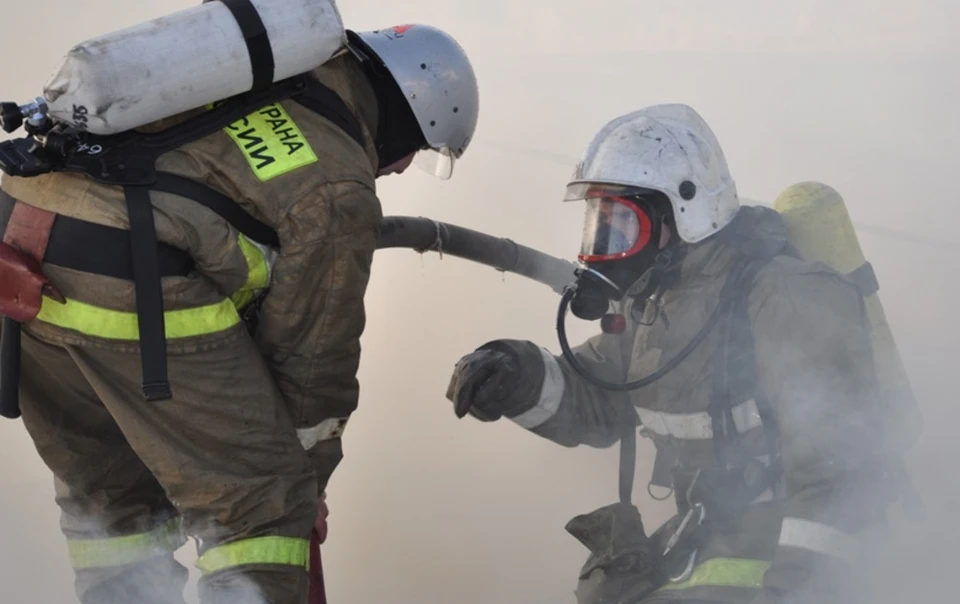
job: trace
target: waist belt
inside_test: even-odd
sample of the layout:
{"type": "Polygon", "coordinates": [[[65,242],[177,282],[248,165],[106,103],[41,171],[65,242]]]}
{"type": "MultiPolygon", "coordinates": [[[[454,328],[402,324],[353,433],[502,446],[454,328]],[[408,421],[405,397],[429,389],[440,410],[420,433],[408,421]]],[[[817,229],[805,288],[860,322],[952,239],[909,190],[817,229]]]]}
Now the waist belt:
{"type": "MultiPolygon", "coordinates": [[[[45,263],[92,274],[128,280],[134,279],[130,234],[128,230],[98,224],[58,214],[51,228],[45,254],[41,260],[45,263]]],[[[188,252],[162,242],[157,242],[157,253],[158,267],[161,277],[188,276],[194,268],[194,261],[188,252]]],[[[9,218],[17,201],[0,190],[0,239],[5,234],[9,218]]]]}
{"type": "MultiPolygon", "coordinates": [[[[17,274],[29,284],[23,294],[34,293],[14,306],[17,311],[3,317],[2,337],[0,341],[0,416],[14,419],[19,417],[20,320],[31,320],[40,308],[40,293],[32,286],[45,282],[43,295],[52,295],[62,302],[62,297],[41,273],[41,262],[93,274],[128,280],[135,280],[131,249],[132,241],[129,231],[56,214],[21,203],[0,190],[0,239],[14,247],[3,250],[10,253],[11,282],[7,286],[17,289],[17,274]]],[[[187,276],[194,268],[194,261],[188,253],[165,243],[156,242],[156,254],[160,277],[187,276]]]]}

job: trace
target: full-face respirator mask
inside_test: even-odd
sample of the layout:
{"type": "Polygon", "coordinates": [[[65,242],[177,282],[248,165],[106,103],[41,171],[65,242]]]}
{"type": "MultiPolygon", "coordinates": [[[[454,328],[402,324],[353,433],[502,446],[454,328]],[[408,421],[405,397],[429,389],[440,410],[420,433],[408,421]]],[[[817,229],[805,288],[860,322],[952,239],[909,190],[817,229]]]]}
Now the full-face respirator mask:
{"type": "Polygon", "coordinates": [[[659,285],[664,271],[669,267],[675,246],[668,238],[671,230],[671,217],[669,200],[660,192],[644,189],[621,187],[602,187],[593,185],[585,193],[586,210],[575,292],[572,298],[570,308],[574,315],[583,320],[592,321],[600,319],[607,313],[611,302],[622,300],[626,297],[645,298],[651,295],[659,285]]]}
{"type": "MultiPolygon", "coordinates": [[[[630,298],[644,300],[654,294],[670,270],[676,267],[681,247],[674,231],[670,201],[662,192],[642,188],[607,185],[585,184],[583,190],[568,192],[568,198],[585,200],[586,206],[583,234],[576,281],[568,287],[561,299],[557,320],[557,329],[563,354],[577,369],[578,365],[566,337],[565,320],[568,309],[578,318],[588,321],[601,320],[604,333],[620,333],[626,322],[623,316],[610,312],[611,303],[630,298]]],[[[589,380],[607,389],[626,390],[641,387],[635,383],[618,385],[603,382],[592,376],[583,375],[589,380]]]]}

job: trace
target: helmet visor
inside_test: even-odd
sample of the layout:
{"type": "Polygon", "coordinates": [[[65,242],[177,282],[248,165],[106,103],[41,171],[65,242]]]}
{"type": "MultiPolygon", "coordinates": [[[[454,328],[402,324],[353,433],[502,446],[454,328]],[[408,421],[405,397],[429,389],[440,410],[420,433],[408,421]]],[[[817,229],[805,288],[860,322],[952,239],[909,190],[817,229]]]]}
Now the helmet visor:
{"type": "Polygon", "coordinates": [[[417,153],[414,159],[414,163],[423,171],[441,180],[447,180],[451,178],[453,171],[456,158],[452,150],[446,147],[438,149],[429,148],[421,150],[417,153]]]}
{"type": "Polygon", "coordinates": [[[563,200],[564,202],[577,201],[581,201],[589,198],[614,197],[627,197],[640,194],[649,191],[633,186],[612,184],[591,182],[573,182],[568,185],[563,200]]]}
{"type": "Polygon", "coordinates": [[[582,239],[582,245],[579,259],[584,262],[598,262],[628,257],[644,247],[650,242],[652,230],[650,217],[633,203],[623,197],[587,197],[586,202],[586,209],[582,239]]]}

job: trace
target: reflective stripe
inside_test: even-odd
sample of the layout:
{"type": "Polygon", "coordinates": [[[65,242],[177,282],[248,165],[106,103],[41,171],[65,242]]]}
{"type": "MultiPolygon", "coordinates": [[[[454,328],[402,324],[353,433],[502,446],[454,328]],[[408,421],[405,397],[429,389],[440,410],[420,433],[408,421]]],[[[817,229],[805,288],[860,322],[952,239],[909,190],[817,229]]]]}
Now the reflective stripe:
{"type": "MultiPolygon", "coordinates": [[[[681,439],[692,440],[707,440],[713,438],[712,420],[707,412],[689,413],[669,413],[636,407],[636,411],[645,429],[661,436],[670,436],[681,439]]],[[[754,399],[750,399],[732,408],[732,415],[737,433],[743,433],[763,425],[754,399]]]]}
{"type": "Polygon", "coordinates": [[[734,558],[714,558],[697,565],[688,580],[677,583],[668,583],[658,591],[668,591],[701,587],[736,587],[759,588],[763,586],[764,574],[770,565],[770,561],[734,558]]]}
{"type": "Polygon", "coordinates": [[[289,115],[279,103],[273,103],[228,126],[225,130],[235,142],[247,160],[254,173],[261,182],[266,182],[304,166],[317,162],[318,158],[305,137],[289,115]]]}
{"type": "Polygon", "coordinates": [[[231,299],[237,308],[243,308],[255,298],[259,290],[265,289],[269,285],[273,266],[278,255],[276,251],[267,246],[255,242],[240,233],[238,243],[245,258],[248,270],[248,277],[246,283],[239,289],[231,295],[231,299]]]}
{"type": "Polygon", "coordinates": [[[533,429],[543,424],[553,417],[559,409],[565,389],[565,384],[562,371],[554,356],[546,349],[541,348],[540,351],[543,357],[545,371],[540,396],[535,407],[511,419],[525,429],[533,429]]]}
{"type": "MultiPolygon", "coordinates": [[[[44,296],[42,306],[36,320],[96,337],[118,340],[139,340],[138,321],[137,313],[118,311],[99,307],[70,299],[64,305],[44,296]]],[[[164,312],[165,334],[168,339],[185,338],[214,333],[225,330],[237,324],[240,320],[235,307],[231,300],[227,299],[219,303],[207,306],[164,312]]]]}
{"type": "Polygon", "coordinates": [[[270,564],[296,566],[308,568],[308,557],[309,543],[306,539],[273,536],[245,539],[213,548],[205,552],[196,562],[196,567],[205,575],[214,573],[240,566],[270,564]]]}
{"type": "Polygon", "coordinates": [[[783,519],[779,543],[782,546],[799,548],[818,553],[837,557],[846,560],[853,560],[859,552],[859,541],[853,536],[830,526],[818,522],[792,517],[787,517],[783,519]]]}
{"type": "Polygon", "coordinates": [[[310,450],[320,442],[341,437],[345,429],[348,420],[345,416],[344,418],[329,418],[315,426],[297,430],[298,437],[302,445],[305,450],[310,450]]]}
{"type": "Polygon", "coordinates": [[[269,283],[273,264],[278,254],[269,247],[250,240],[245,235],[239,234],[239,244],[246,260],[248,267],[248,278],[244,288],[254,290],[266,288],[269,283]]]}
{"type": "Polygon", "coordinates": [[[117,567],[144,561],[159,555],[174,552],[187,542],[182,532],[180,518],[176,518],[149,532],[126,536],[99,539],[79,540],[69,539],[67,543],[69,556],[72,567],[76,570],[80,570],[101,567],[117,567]]]}

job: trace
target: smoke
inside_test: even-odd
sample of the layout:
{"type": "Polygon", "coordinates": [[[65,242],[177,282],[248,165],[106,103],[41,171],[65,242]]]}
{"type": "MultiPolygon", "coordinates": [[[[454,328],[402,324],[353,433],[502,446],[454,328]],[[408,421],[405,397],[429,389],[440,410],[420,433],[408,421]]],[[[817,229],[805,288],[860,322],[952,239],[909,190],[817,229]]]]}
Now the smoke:
{"type": "MultiPolygon", "coordinates": [[[[789,183],[820,180],[840,190],[855,221],[955,243],[960,210],[952,177],[960,128],[956,74],[960,63],[955,2],[930,0],[917,4],[917,14],[889,29],[892,2],[808,2],[788,7],[757,1],[694,3],[678,17],[662,2],[579,3],[542,1],[473,3],[465,0],[413,0],[403,3],[354,0],[340,2],[346,23],[358,29],[408,22],[432,22],[453,32],[475,59],[483,102],[477,138],[450,182],[440,183],[414,171],[379,183],[385,214],[423,215],[514,239],[557,256],[571,259],[579,246],[583,206],[559,202],[573,163],[596,130],[612,117],[651,103],[674,101],[693,105],[716,130],[742,195],[769,202],[789,183]]],[[[387,250],[377,254],[369,293],[359,409],[345,433],[345,458],[329,486],[331,534],[323,554],[330,602],[572,603],[576,575],[588,552],[562,529],[568,519],[616,500],[617,450],[566,449],[534,437],[508,422],[489,424],[456,419],[443,395],[455,360],[487,340],[501,337],[528,338],[558,352],[553,322],[557,296],[541,285],[448,258],[387,250]]],[[[861,230],[860,241],[880,280],[882,301],[927,420],[922,440],[909,457],[909,467],[929,510],[926,522],[901,526],[880,580],[876,603],[948,600],[960,493],[949,464],[958,457],[955,362],[960,288],[953,276],[960,260],[957,244],[935,247],[861,230]]],[[[51,480],[19,423],[2,422],[0,448],[6,461],[0,496],[0,601],[72,602],[73,580],[58,527],[51,480]]],[[[36,21],[0,21],[0,37],[19,59],[0,66],[4,101],[33,97],[65,49],[75,41],[195,3],[184,0],[134,4],[117,0],[89,0],[80,7],[64,0],[35,0],[30,14],[45,15],[39,38],[36,21]]],[[[650,529],[672,514],[671,504],[651,502],[644,489],[653,450],[641,440],[635,498],[650,529]]],[[[592,335],[592,325],[571,323],[571,342],[592,335]]],[[[194,557],[189,545],[176,558],[191,567],[194,557]]],[[[186,600],[195,603],[195,570],[186,600]]]]}

